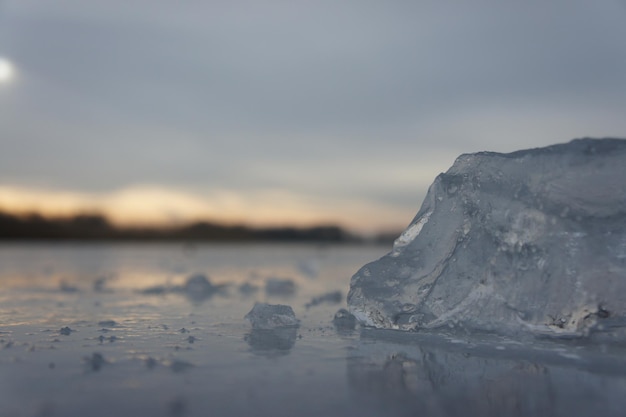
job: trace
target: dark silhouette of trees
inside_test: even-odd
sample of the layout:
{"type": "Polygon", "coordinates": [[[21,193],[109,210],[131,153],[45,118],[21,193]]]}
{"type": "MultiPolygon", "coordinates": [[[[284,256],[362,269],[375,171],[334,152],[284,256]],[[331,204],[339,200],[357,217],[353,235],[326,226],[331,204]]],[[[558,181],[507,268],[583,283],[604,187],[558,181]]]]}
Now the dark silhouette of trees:
{"type": "Polygon", "coordinates": [[[208,222],[198,222],[178,227],[119,227],[110,223],[106,217],[98,214],[81,214],[65,218],[47,218],[35,213],[21,216],[0,211],[0,240],[92,240],[115,241],[196,241],[243,242],[250,241],[303,242],[354,243],[363,240],[335,225],[304,228],[287,227],[271,228],[255,228],[239,225],[232,226],[208,222]]]}

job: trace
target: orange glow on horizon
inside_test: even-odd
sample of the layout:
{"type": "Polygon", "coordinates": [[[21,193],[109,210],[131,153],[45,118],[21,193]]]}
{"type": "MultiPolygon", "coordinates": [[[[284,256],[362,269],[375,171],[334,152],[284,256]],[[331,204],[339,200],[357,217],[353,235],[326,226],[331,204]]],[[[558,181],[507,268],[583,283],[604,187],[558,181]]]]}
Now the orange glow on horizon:
{"type": "Polygon", "coordinates": [[[0,186],[0,211],[18,214],[36,213],[49,217],[67,217],[83,213],[97,213],[106,216],[112,223],[122,226],[147,226],[176,225],[196,221],[210,221],[228,224],[242,224],[259,227],[284,226],[306,227],[310,226],[334,224],[356,231],[367,233],[401,229],[406,226],[414,214],[404,209],[363,201],[326,201],[319,197],[298,194],[283,190],[263,190],[245,193],[221,190],[200,194],[153,186],[138,186],[105,193],[92,193],[50,190],[15,186],[0,186]]]}

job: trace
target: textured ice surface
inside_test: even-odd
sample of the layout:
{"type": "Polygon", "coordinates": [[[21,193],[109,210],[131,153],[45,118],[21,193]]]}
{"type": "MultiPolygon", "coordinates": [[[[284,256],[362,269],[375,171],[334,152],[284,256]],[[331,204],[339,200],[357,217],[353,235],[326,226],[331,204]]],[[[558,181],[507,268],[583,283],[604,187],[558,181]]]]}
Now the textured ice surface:
{"type": "Polygon", "coordinates": [[[246,314],[245,318],[250,321],[251,324],[254,329],[274,329],[284,327],[289,327],[298,326],[299,322],[296,318],[294,311],[290,306],[284,305],[274,305],[263,303],[256,303],[250,312],[246,314]]]}
{"type": "Polygon", "coordinates": [[[209,415],[270,417],[329,417],[486,416],[623,417],[626,406],[626,349],[616,344],[594,344],[539,340],[524,343],[497,335],[432,333],[343,328],[338,321],[354,322],[344,310],[333,316],[342,305],[321,304],[306,311],[305,305],[313,296],[348,287],[349,274],[367,261],[382,256],[387,248],[378,246],[238,245],[199,245],[191,256],[181,244],[120,245],[116,244],[4,243],[0,249],[0,417],[124,417],[128,416],[193,417],[209,415]],[[257,301],[273,300],[262,291],[244,297],[236,287],[245,282],[262,285],[264,276],[294,276],[299,290],[288,301],[301,321],[299,327],[283,327],[271,330],[255,329],[241,319],[257,301]],[[182,287],[192,271],[204,271],[217,283],[229,283],[225,289],[201,304],[170,290],[174,285],[182,287]],[[296,261],[319,255],[322,274],[315,280],[296,275],[296,261]],[[91,284],[99,276],[115,276],[107,292],[96,291],[91,284]],[[73,294],[57,290],[60,278],[82,290],[73,294]],[[161,284],[165,291],[159,295],[146,295],[138,290],[161,284]],[[99,322],[113,319],[118,325],[104,329],[99,322]],[[76,331],[66,336],[59,333],[66,326],[76,331]]]}
{"type": "Polygon", "coordinates": [[[449,170],[436,178],[415,218],[395,243],[391,253],[361,268],[352,278],[348,302],[351,312],[366,326],[406,330],[447,327],[513,333],[524,331],[557,335],[609,337],[625,340],[626,308],[626,140],[610,139],[579,139],[569,143],[505,154],[485,152],[460,156],[449,170]]]}

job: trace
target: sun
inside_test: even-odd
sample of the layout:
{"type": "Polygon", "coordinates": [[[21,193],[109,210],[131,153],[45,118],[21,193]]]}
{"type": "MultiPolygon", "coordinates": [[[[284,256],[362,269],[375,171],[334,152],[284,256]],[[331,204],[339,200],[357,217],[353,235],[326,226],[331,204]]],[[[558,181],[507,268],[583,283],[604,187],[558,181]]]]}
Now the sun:
{"type": "Polygon", "coordinates": [[[14,68],[10,61],[0,57],[0,83],[3,83],[8,82],[13,78],[14,74],[14,68]]]}

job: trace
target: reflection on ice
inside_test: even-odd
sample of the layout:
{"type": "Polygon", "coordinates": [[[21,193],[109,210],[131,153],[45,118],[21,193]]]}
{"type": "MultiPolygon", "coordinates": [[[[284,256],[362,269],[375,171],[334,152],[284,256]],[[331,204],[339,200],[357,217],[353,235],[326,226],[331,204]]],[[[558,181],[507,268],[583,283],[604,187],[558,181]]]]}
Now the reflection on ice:
{"type": "Polygon", "coordinates": [[[100,353],[95,352],[90,356],[83,358],[83,360],[87,370],[96,372],[99,371],[102,367],[108,363],[105,359],[103,355],[100,353]]]}
{"type": "Polygon", "coordinates": [[[351,352],[347,359],[348,382],[360,400],[401,414],[439,416],[525,416],[618,415],[626,406],[626,385],[623,378],[626,362],[623,357],[607,358],[599,351],[586,352],[586,348],[569,346],[557,348],[553,345],[546,345],[540,349],[527,345],[509,346],[446,340],[436,335],[385,340],[388,336],[395,338],[392,333],[379,333],[364,331],[358,349],[351,352]],[[563,351],[575,350],[578,355],[565,355],[563,351]]]}
{"type": "Polygon", "coordinates": [[[254,354],[271,357],[284,355],[288,354],[295,344],[297,337],[298,327],[283,327],[274,329],[252,329],[251,332],[245,335],[245,339],[254,354]]]}

